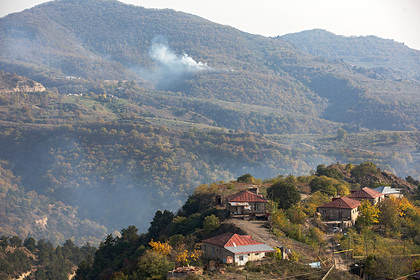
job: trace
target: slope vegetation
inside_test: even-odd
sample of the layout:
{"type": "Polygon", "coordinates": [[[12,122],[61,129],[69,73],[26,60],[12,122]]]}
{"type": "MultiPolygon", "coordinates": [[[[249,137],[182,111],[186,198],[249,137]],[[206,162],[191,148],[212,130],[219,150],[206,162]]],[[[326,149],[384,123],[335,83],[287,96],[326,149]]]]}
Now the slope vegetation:
{"type": "Polygon", "coordinates": [[[419,86],[417,82],[399,82],[397,88],[391,81],[340,62],[332,62],[309,55],[280,38],[267,38],[248,34],[227,26],[219,25],[195,16],[170,10],[150,10],[109,0],[90,0],[86,1],[59,1],[46,3],[21,13],[13,14],[0,19],[0,46],[4,50],[0,55],[0,67],[25,75],[49,87],[57,87],[62,92],[84,92],[89,90],[93,80],[134,80],[146,88],[185,93],[187,96],[275,108],[296,118],[302,115],[312,118],[321,118],[331,121],[358,125],[363,127],[379,129],[406,130],[418,129],[419,86]]]}

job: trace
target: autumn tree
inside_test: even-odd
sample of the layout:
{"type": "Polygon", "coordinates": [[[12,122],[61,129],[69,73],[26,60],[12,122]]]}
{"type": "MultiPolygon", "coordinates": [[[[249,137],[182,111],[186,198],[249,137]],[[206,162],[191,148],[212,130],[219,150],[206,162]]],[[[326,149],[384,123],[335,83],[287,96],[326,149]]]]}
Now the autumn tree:
{"type": "Polygon", "coordinates": [[[372,205],[368,200],[363,200],[360,205],[358,209],[359,210],[359,214],[357,220],[358,224],[363,227],[369,227],[373,224],[378,222],[379,209],[376,205],[372,205]]]}

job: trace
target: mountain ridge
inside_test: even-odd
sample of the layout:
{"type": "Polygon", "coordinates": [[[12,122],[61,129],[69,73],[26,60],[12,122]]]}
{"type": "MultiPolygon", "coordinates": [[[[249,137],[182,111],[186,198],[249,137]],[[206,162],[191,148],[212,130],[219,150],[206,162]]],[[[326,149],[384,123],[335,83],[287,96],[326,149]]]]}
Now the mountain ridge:
{"type": "Polygon", "coordinates": [[[383,39],[374,35],[364,36],[351,36],[335,35],[334,33],[321,29],[313,29],[284,35],[279,37],[291,43],[302,50],[316,56],[321,56],[330,59],[342,59],[351,64],[361,67],[373,69],[379,75],[384,75],[394,79],[414,79],[419,81],[420,77],[420,50],[413,49],[408,47],[403,43],[398,42],[391,39],[383,39]]]}
{"type": "Polygon", "coordinates": [[[315,116],[339,123],[350,123],[369,128],[410,130],[414,127],[418,129],[419,118],[414,113],[419,105],[415,92],[420,89],[419,83],[411,84],[400,80],[398,88],[416,101],[408,105],[391,106],[387,99],[399,102],[402,97],[391,89],[391,81],[377,73],[355,68],[343,62],[320,59],[302,51],[282,38],[271,38],[245,33],[231,27],[217,24],[196,16],[171,10],[155,10],[123,4],[117,1],[92,0],[88,1],[57,1],[45,3],[32,9],[0,19],[0,47],[7,51],[0,54],[0,67],[8,71],[18,72],[49,87],[59,87],[60,92],[81,93],[89,91],[90,84],[96,80],[134,80],[147,89],[181,92],[189,96],[272,107],[291,114],[300,113],[311,117],[315,116]],[[376,117],[370,109],[359,104],[370,103],[380,115],[373,123],[366,120],[376,117]],[[374,91],[378,82],[385,83],[378,96],[374,91]],[[73,81],[71,87],[66,79],[70,76],[79,77],[82,81],[73,81]],[[161,55],[152,52],[157,50],[161,55]]]}

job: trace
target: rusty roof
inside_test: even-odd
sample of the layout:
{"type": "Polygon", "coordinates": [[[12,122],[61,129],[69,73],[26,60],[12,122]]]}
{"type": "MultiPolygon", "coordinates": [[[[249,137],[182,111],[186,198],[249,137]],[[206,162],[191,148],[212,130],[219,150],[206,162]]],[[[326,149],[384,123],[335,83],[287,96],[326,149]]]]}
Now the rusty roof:
{"type": "Polygon", "coordinates": [[[323,205],[318,207],[319,208],[341,208],[352,209],[357,207],[360,205],[360,201],[355,200],[347,197],[340,197],[338,198],[333,198],[333,200],[323,205]]]}
{"type": "Polygon", "coordinates": [[[228,196],[227,199],[230,202],[267,202],[267,199],[260,195],[258,195],[250,191],[246,190],[245,190],[238,193],[228,196]]]}
{"type": "Polygon", "coordinates": [[[202,243],[206,243],[222,247],[226,247],[252,245],[265,244],[263,243],[255,240],[249,235],[240,235],[229,232],[208,239],[202,240],[202,243]]]}
{"type": "Polygon", "coordinates": [[[365,188],[358,190],[354,191],[349,195],[348,196],[349,198],[368,199],[373,199],[378,197],[383,196],[383,194],[375,190],[365,187],[365,188]]]}

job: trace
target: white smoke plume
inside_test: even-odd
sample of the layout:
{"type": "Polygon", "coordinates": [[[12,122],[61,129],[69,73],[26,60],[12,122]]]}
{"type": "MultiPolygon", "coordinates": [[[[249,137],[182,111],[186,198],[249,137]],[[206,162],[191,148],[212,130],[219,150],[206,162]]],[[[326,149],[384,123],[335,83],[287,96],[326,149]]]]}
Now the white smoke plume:
{"type": "Polygon", "coordinates": [[[167,71],[175,73],[179,72],[186,73],[191,73],[210,69],[206,63],[197,62],[186,54],[180,55],[175,54],[167,45],[160,43],[154,43],[151,48],[149,52],[150,57],[155,61],[159,63],[160,67],[167,71]]]}
{"type": "Polygon", "coordinates": [[[156,37],[153,41],[153,43],[149,51],[150,58],[156,63],[156,67],[151,71],[143,72],[142,76],[148,80],[153,82],[156,88],[164,90],[169,90],[178,88],[187,77],[195,73],[212,69],[205,63],[196,61],[187,54],[178,54],[171,50],[166,41],[160,37],[156,37]]]}

